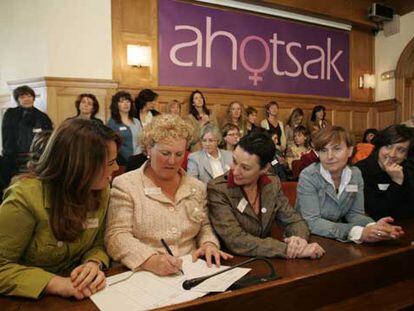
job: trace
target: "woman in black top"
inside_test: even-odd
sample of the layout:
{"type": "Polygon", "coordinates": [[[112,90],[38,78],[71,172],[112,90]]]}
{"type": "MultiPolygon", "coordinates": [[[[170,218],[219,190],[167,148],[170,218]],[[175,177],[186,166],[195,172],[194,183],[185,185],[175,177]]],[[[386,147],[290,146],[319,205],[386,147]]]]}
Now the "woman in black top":
{"type": "Polygon", "coordinates": [[[7,187],[11,178],[22,170],[26,169],[26,164],[30,157],[30,147],[35,134],[45,130],[53,130],[51,119],[45,113],[34,107],[35,93],[33,89],[28,86],[20,86],[13,91],[13,96],[19,107],[10,108],[5,112],[2,123],[2,133],[3,159],[2,177],[7,187]]]}
{"type": "Polygon", "coordinates": [[[414,151],[414,139],[412,130],[404,125],[391,125],[377,134],[372,142],[375,146],[371,155],[367,158],[355,164],[361,170],[364,182],[365,212],[374,219],[377,220],[385,216],[391,216],[396,219],[410,218],[414,217],[414,163],[413,159],[414,151]]]}

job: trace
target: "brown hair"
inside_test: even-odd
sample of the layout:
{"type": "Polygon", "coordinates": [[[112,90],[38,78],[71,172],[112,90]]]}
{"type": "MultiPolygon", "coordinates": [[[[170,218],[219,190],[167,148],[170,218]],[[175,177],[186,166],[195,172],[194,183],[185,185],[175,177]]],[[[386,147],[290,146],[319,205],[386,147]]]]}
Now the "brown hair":
{"type": "Polygon", "coordinates": [[[315,133],[312,137],[312,142],[315,150],[318,151],[322,150],[326,145],[332,142],[337,143],[345,142],[346,146],[350,147],[354,146],[354,142],[349,132],[342,127],[336,126],[324,128],[315,133]]]}
{"type": "Polygon", "coordinates": [[[91,189],[96,177],[100,175],[107,160],[107,143],[113,141],[120,147],[120,139],[113,130],[97,122],[79,119],[71,119],[62,123],[53,133],[39,161],[33,164],[32,176],[37,178],[49,187],[50,200],[51,204],[50,225],[55,236],[58,240],[69,241],[74,241],[80,233],[84,230],[83,225],[88,211],[95,210],[99,207],[98,196],[99,192],[91,189]]]}
{"type": "Polygon", "coordinates": [[[79,95],[75,102],[75,106],[77,111],[77,116],[81,115],[80,114],[80,103],[84,97],[89,98],[92,100],[93,104],[93,109],[91,114],[91,118],[94,118],[95,116],[99,111],[99,103],[95,95],[87,93],[83,93],[79,95]]]}

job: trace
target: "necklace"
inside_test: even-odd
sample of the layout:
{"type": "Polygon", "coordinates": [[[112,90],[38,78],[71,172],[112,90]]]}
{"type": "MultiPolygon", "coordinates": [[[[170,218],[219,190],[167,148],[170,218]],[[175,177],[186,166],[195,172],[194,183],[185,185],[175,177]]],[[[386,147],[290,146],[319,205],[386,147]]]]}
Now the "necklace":
{"type": "Polygon", "coordinates": [[[243,192],[249,203],[252,208],[257,215],[258,215],[260,210],[258,207],[256,210],[256,204],[259,198],[259,189],[257,188],[256,194],[254,199],[253,202],[249,199],[249,197],[244,189],[243,188],[243,192]]]}

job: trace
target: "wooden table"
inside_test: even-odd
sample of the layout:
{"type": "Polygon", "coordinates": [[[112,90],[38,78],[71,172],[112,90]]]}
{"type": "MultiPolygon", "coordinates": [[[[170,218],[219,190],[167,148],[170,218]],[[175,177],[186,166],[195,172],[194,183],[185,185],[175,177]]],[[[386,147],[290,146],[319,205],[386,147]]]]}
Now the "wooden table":
{"type": "MultiPolygon", "coordinates": [[[[327,252],[324,257],[318,260],[294,260],[272,259],[273,264],[277,272],[282,278],[269,282],[234,291],[206,296],[187,303],[171,306],[165,309],[228,310],[290,310],[306,310],[323,308],[325,310],[351,310],[359,309],[392,310],[410,306],[414,306],[414,248],[411,244],[414,239],[414,220],[400,222],[407,234],[399,241],[392,241],[374,244],[357,245],[352,243],[343,243],[314,236],[310,239],[321,244],[327,252]]],[[[20,298],[12,298],[0,296],[0,310],[98,310],[90,299],[78,301],[51,296],[47,296],[39,300],[32,300],[20,298]]],[[[265,265],[256,262],[251,264],[254,273],[265,274],[265,265]]],[[[228,264],[233,264],[247,258],[237,257],[228,264]]],[[[111,274],[120,270],[112,269],[111,274]]]]}

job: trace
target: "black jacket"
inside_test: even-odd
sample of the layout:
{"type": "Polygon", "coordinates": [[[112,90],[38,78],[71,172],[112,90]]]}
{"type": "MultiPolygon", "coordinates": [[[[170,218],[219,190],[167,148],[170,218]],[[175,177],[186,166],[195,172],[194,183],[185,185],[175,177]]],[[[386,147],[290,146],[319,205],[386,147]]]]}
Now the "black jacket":
{"type": "Polygon", "coordinates": [[[2,131],[3,153],[4,156],[12,156],[21,153],[28,153],[35,134],[42,130],[51,130],[53,129],[51,121],[47,115],[34,107],[30,108],[15,107],[17,108],[9,108],[5,113],[2,123],[2,131]]]}
{"type": "Polygon", "coordinates": [[[414,218],[414,160],[407,160],[402,163],[404,175],[404,180],[402,185],[393,182],[387,173],[381,169],[377,161],[378,157],[378,153],[374,152],[367,158],[357,163],[356,166],[361,170],[364,182],[364,190],[365,210],[368,215],[377,220],[383,217],[390,216],[395,219],[414,218]]]}

